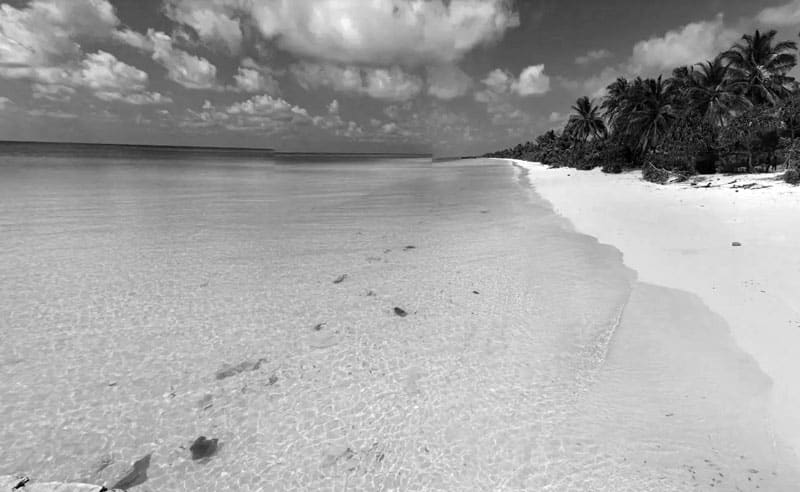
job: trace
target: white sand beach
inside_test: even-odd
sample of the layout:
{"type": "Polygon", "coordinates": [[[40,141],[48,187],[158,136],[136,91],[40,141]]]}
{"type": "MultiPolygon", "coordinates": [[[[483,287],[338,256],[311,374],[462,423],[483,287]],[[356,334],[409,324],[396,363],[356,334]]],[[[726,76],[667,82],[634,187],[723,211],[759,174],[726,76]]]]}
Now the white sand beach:
{"type": "Polygon", "coordinates": [[[529,177],[537,193],[552,204],[555,211],[569,220],[579,232],[594,236],[602,243],[611,245],[623,252],[625,264],[636,271],[641,281],[696,294],[714,311],[728,322],[734,339],[741,349],[752,356],[772,381],[771,401],[775,434],[793,446],[796,455],[800,456],[800,396],[800,260],[800,189],[778,180],[775,174],[735,176],[715,176],[697,185],[686,183],[662,186],[642,181],[639,171],[608,176],[597,170],[588,172],[565,168],[551,169],[538,163],[511,161],[529,171],[529,177]]]}

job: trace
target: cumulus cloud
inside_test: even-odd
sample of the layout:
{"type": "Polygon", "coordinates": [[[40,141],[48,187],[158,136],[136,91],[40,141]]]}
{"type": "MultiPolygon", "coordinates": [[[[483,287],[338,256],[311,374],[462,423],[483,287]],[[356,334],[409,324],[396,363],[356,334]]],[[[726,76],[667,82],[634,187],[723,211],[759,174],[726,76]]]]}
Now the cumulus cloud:
{"type": "Polygon", "coordinates": [[[270,135],[288,132],[300,126],[313,124],[313,119],[305,109],[292,104],[281,98],[268,95],[259,95],[246,100],[234,103],[226,107],[218,108],[209,101],[205,101],[200,111],[188,110],[188,117],[181,122],[181,126],[192,127],[208,127],[217,126],[236,131],[255,130],[270,135]]]}
{"type": "Polygon", "coordinates": [[[170,102],[170,98],[145,90],[149,78],[145,72],[118,60],[114,55],[104,51],[84,55],[80,42],[112,39],[133,43],[135,39],[130,32],[117,30],[120,22],[112,5],[106,0],[34,0],[21,10],[6,4],[0,5],[0,77],[30,79],[34,98],[55,101],[68,101],[78,88],[87,88],[100,100],[125,102],[132,104],[153,104],[170,102]]]}
{"type": "Polygon", "coordinates": [[[499,40],[507,30],[519,26],[519,17],[513,7],[513,0],[265,0],[170,0],[168,11],[177,19],[195,29],[202,38],[222,38],[231,46],[236,44],[237,36],[234,24],[238,18],[247,17],[262,37],[283,49],[297,55],[346,64],[381,65],[406,64],[415,65],[452,63],[477,47],[499,40]]]}
{"type": "Polygon", "coordinates": [[[800,0],[795,0],[783,5],[764,9],[757,16],[757,22],[774,26],[793,26],[800,25],[800,0]]]}
{"type": "Polygon", "coordinates": [[[493,125],[498,126],[527,125],[532,121],[530,115],[511,102],[514,95],[523,97],[544,94],[550,91],[550,78],[544,72],[544,65],[535,65],[523,69],[519,77],[516,77],[508,71],[501,69],[496,69],[489,73],[482,81],[485,88],[475,93],[475,101],[485,103],[493,125]]]}
{"type": "Polygon", "coordinates": [[[223,47],[233,55],[241,51],[243,36],[239,19],[236,16],[237,7],[244,7],[246,2],[221,2],[214,0],[169,0],[165,6],[165,11],[168,17],[178,23],[191,28],[201,40],[215,47],[223,47]]]}
{"type": "Polygon", "coordinates": [[[167,78],[186,88],[195,89],[211,89],[216,87],[217,83],[216,79],[217,71],[216,66],[203,57],[196,56],[174,46],[172,38],[167,34],[150,30],[148,35],[153,47],[152,58],[167,69],[167,78]]]}
{"type": "Polygon", "coordinates": [[[83,61],[80,73],[80,84],[92,90],[97,98],[106,101],[118,101],[136,105],[155,104],[171,102],[169,98],[163,96],[159,93],[145,91],[149,76],[143,71],[118,60],[115,56],[103,51],[98,52],[87,56],[83,61]]]}
{"type": "Polygon", "coordinates": [[[246,57],[242,62],[237,72],[234,76],[235,85],[231,89],[235,91],[252,93],[265,92],[275,95],[279,93],[279,85],[273,74],[272,70],[261,66],[251,59],[246,57]]]}
{"type": "Polygon", "coordinates": [[[549,92],[550,88],[550,78],[544,72],[544,64],[527,67],[521,73],[519,79],[512,84],[512,90],[522,96],[539,95],[549,92]]]}
{"type": "Polygon", "coordinates": [[[3,3],[0,7],[0,76],[8,78],[27,78],[43,83],[57,83],[71,78],[70,64],[80,59],[82,54],[79,40],[104,38],[112,35],[119,23],[111,4],[105,0],[35,0],[22,9],[3,3]]]}
{"type": "Polygon", "coordinates": [[[404,101],[414,97],[422,90],[423,83],[419,77],[407,73],[397,66],[389,68],[363,68],[352,66],[341,66],[332,64],[301,62],[292,66],[291,70],[300,85],[307,90],[322,87],[328,87],[339,92],[361,95],[368,95],[377,99],[399,101],[404,101]]]}
{"type": "Polygon", "coordinates": [[[605,67],[600,71],[582,80],[562,78],[558,79],[562,86],[576,93],[593,97],[599,97],[603,95],[607,86],[619,77],[652,76],[667,73],[680,66],[690,66],[712,58],[729,48],[740,36],[739,32],[726,26],[723,15],[719,14],[713,20],[692,22],[681,27],[636,43],[629,58],[620,64],[605,67]]]}
{"type": "Polygon", "coordinates": [[[613,53],[606,49],[599,49],[597,50],[591,50],[585,54],[577,57],[576,56],[575,63],[579,65],[586,65],[598,61],[610,58],[613,56],[613,53]]]}
{"type": "Polygon", "coordinates": [[[64,102],[70,100],[72,96],[76,91],[76,89],[70,86],[57,84],[47,84],[35,83],[31,86],[34,99],[47,99],[45,100],[64,102]]]}
{"type": "Polygon", "coordinates": [[[725,27],[723,15],[719,14],[714,20],[689,23],[680,29],[668,31],[665,35],[638,42],[634,47],[632,56],[629,63],[631,71],[637,73],[650,73],[673,69],[678,66],[691,65],[710,59],[720,52],[730,47],[739,36],[739,32],[725,27]]]}
{"type": "Polygon", "coordinates": [[[486,103],[495,101],[507,95],[515,94],[521,96],[543,95],[550,91],[550,77],[544,73],[545,66],[541,64],[524,68],[518,78],[504,69],[496,69],[489,73],[482,81],[486,89],[476,92],[475,97],[477,101],[486,103]]]}
{"type": "Polygon", "coordinates": [[[427,71],[428,91],[430,95],[443,100],[448,100],[463,96],[469,91],[473,83],[472,78],[468,75],[456,65],[445,65],[429,67],[427,71]]]}
{"type": "Polygon", "coordinates": [[[17,9],[8,4],[0,4],[0,64],[5,67],[18,67],[35,68],[55,66],[66,59],[80,55],[80,46],[78,40],[84,38],[99,38],[110,36],[119,23],[112,5],[107,0],[34,0],[26,8],[17,9]]]}

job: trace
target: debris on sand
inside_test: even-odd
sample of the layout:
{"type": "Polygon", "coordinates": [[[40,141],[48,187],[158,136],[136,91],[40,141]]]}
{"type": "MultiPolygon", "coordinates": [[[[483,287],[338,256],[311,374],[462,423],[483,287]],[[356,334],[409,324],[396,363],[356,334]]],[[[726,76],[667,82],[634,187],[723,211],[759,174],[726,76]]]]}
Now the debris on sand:
{"type": "Polygon", "coordinates": [[[204,436],[199,436],[190,447],[191,459],[196,461],[212,457],[218,451],[218,439],[208,439],[204,436]]]}
{"type": "Polygon", "coordinates": [[[732,246],[735,247],[740,247],[743,245],[739,242],[732,242],[732,246]]]}
{"type": "Polygon", "coordinates": [[[10,491],[51,492],[114,492],[102,486],[79,483],[41,482],[35,482],[28,477],[20,476],[0,476],[0,491],[10,491]]]}
{"type": "Polygon", "coordinates": [[[480,293],[479,291],[475,290],[473,290],[472,293],[476,295],[479,295],[480,293]]]}
{"type": "Polygon", "coordinates": [[[394,307],[394,309],[393,310],[396,315],[401,317],[405,317],[409,314],[406,311],[399,307],[394,307]]]}
{"type": "Polygon", "coordinates": [[[333,281],[334,284],[339,284],[341,283],[348,278],[348,275],[346,274],[342,274],[333,281]]]}
{"type": "Polygon", "coordinates": [[[410,245],[403,248],[403,251],[408,251],[412,250],[417,249],[416,246],[410,245]]]}
{"type": "Polygon", "coordinates": [[[147,471],[150,465],[151,458],[151,454],[147,454],[147,455],[136,461],[128,472],[110,488],[115,489],[126,490],[142,484],[148,480],[147,471]]]}
{"type": "Polygon", "coordinates": [[[266,359],[260,359],[256,361],[244,361],[235,366],[225,365],[218,371],[216,373],[216,379],[220,380],[232,377],[244,372],[249,372],[258,370],[263,362],[266,362],[266,359]]]}
{"type": "Polygon", "coordinates": [[[315,325],[313,328],[314,331],[320,331],[324,328],[327,323],[323,322],[315,325]]]}
{"type": "Polygon", "coordinates": [[[206,394],[203,398],[199,400],[198,405],[199,409],[204,411],[210,409],[213,405],[213,398],[211,394],[206,394]]]}

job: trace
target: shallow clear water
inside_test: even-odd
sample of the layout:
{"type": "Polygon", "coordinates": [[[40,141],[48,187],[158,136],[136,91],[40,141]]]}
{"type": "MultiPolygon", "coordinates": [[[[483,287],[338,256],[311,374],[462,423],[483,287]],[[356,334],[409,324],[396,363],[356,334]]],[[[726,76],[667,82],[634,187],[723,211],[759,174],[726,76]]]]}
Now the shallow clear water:
{"type": "Polygon", "coordinates": [[[152,455],[146,481],[132,490],[686,490],[690,488],[722,490],[791,490],[799,477],[781,443],[772,436],[762,405],[770,382],[731,342],[725,324],[689,295],[637,283],[618,252],[574,231],[530,191],[516,170],[500,162],[434,163],[406,160],[347,163],[286,163],[236,159],[195,161],[14,156],[0,162],[0,460],[0,473],[25,473],[37,478],[113,485],[140,457],[152,455]],[[216,456],[192,461],[189,446],[200,435],[220,440],[216,456]]]}

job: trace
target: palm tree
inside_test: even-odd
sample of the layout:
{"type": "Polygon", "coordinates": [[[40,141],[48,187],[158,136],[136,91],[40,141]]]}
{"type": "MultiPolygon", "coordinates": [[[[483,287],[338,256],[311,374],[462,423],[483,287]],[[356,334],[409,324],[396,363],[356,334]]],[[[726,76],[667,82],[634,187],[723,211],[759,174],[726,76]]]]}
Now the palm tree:
{"type": "Polygon", "coordinates": [[[791,52],[797,50],[797,43],[790,41],[786,41],[773,44],[777,31],[771,30],[765,33],[756,30],[754,35],[744,35],[741,42],[736,44],[722,55],[729,64],[735,75],[747,83],[745,94],[755,104],[769,104],[773,106],[777,105],[781,99],[787,96],[793,79],[786,74],[797,64],[797,56],[791,52]]]}
{"type": "Polygon", "coordinates": [[[732,70],[722,56],[718,56],[713,60],[698,64],[698,69],[692,73],[692,77],[687,87],[686,92],[690,102],[690,108],[715,126],[723,126],[738,112],[750,106],[750,100],[744,95],[748,87],[748,83],[744,80],[733,76],[732,70]]]}
{"type": "Polygon", "coordinates": [[[582,142],[586,142],[590,138],[598,139],[603,138],[607,135],[607,129],[604,121],[600,113],[600,108],[592,103],[589,98],[584,96],[578,99],[571,109],[575,112],[570,117],[566,128],[567,132],[574,138],[582,142]]]}
{"type": "Polygon", "coordinates": [[[656,147],[663,137],[669,130],[677,115],[674,107],[675,93],[670,80],[664,80],[659,75],[658,79],[637,80],[632,91],[630,114],[628,125],[630,134],[635,135],[640,149],[643,154],[656,147]]]}
{"type": "Polygon", "coordinates": [[[619,77],[618,79],[608,86],[606,90],[607,94],[603,100],[601,107],[609,123],[612,128],[616,127],[617,120],[626,105],[631,85],[629,81],[623,77],[619,77]]]}

